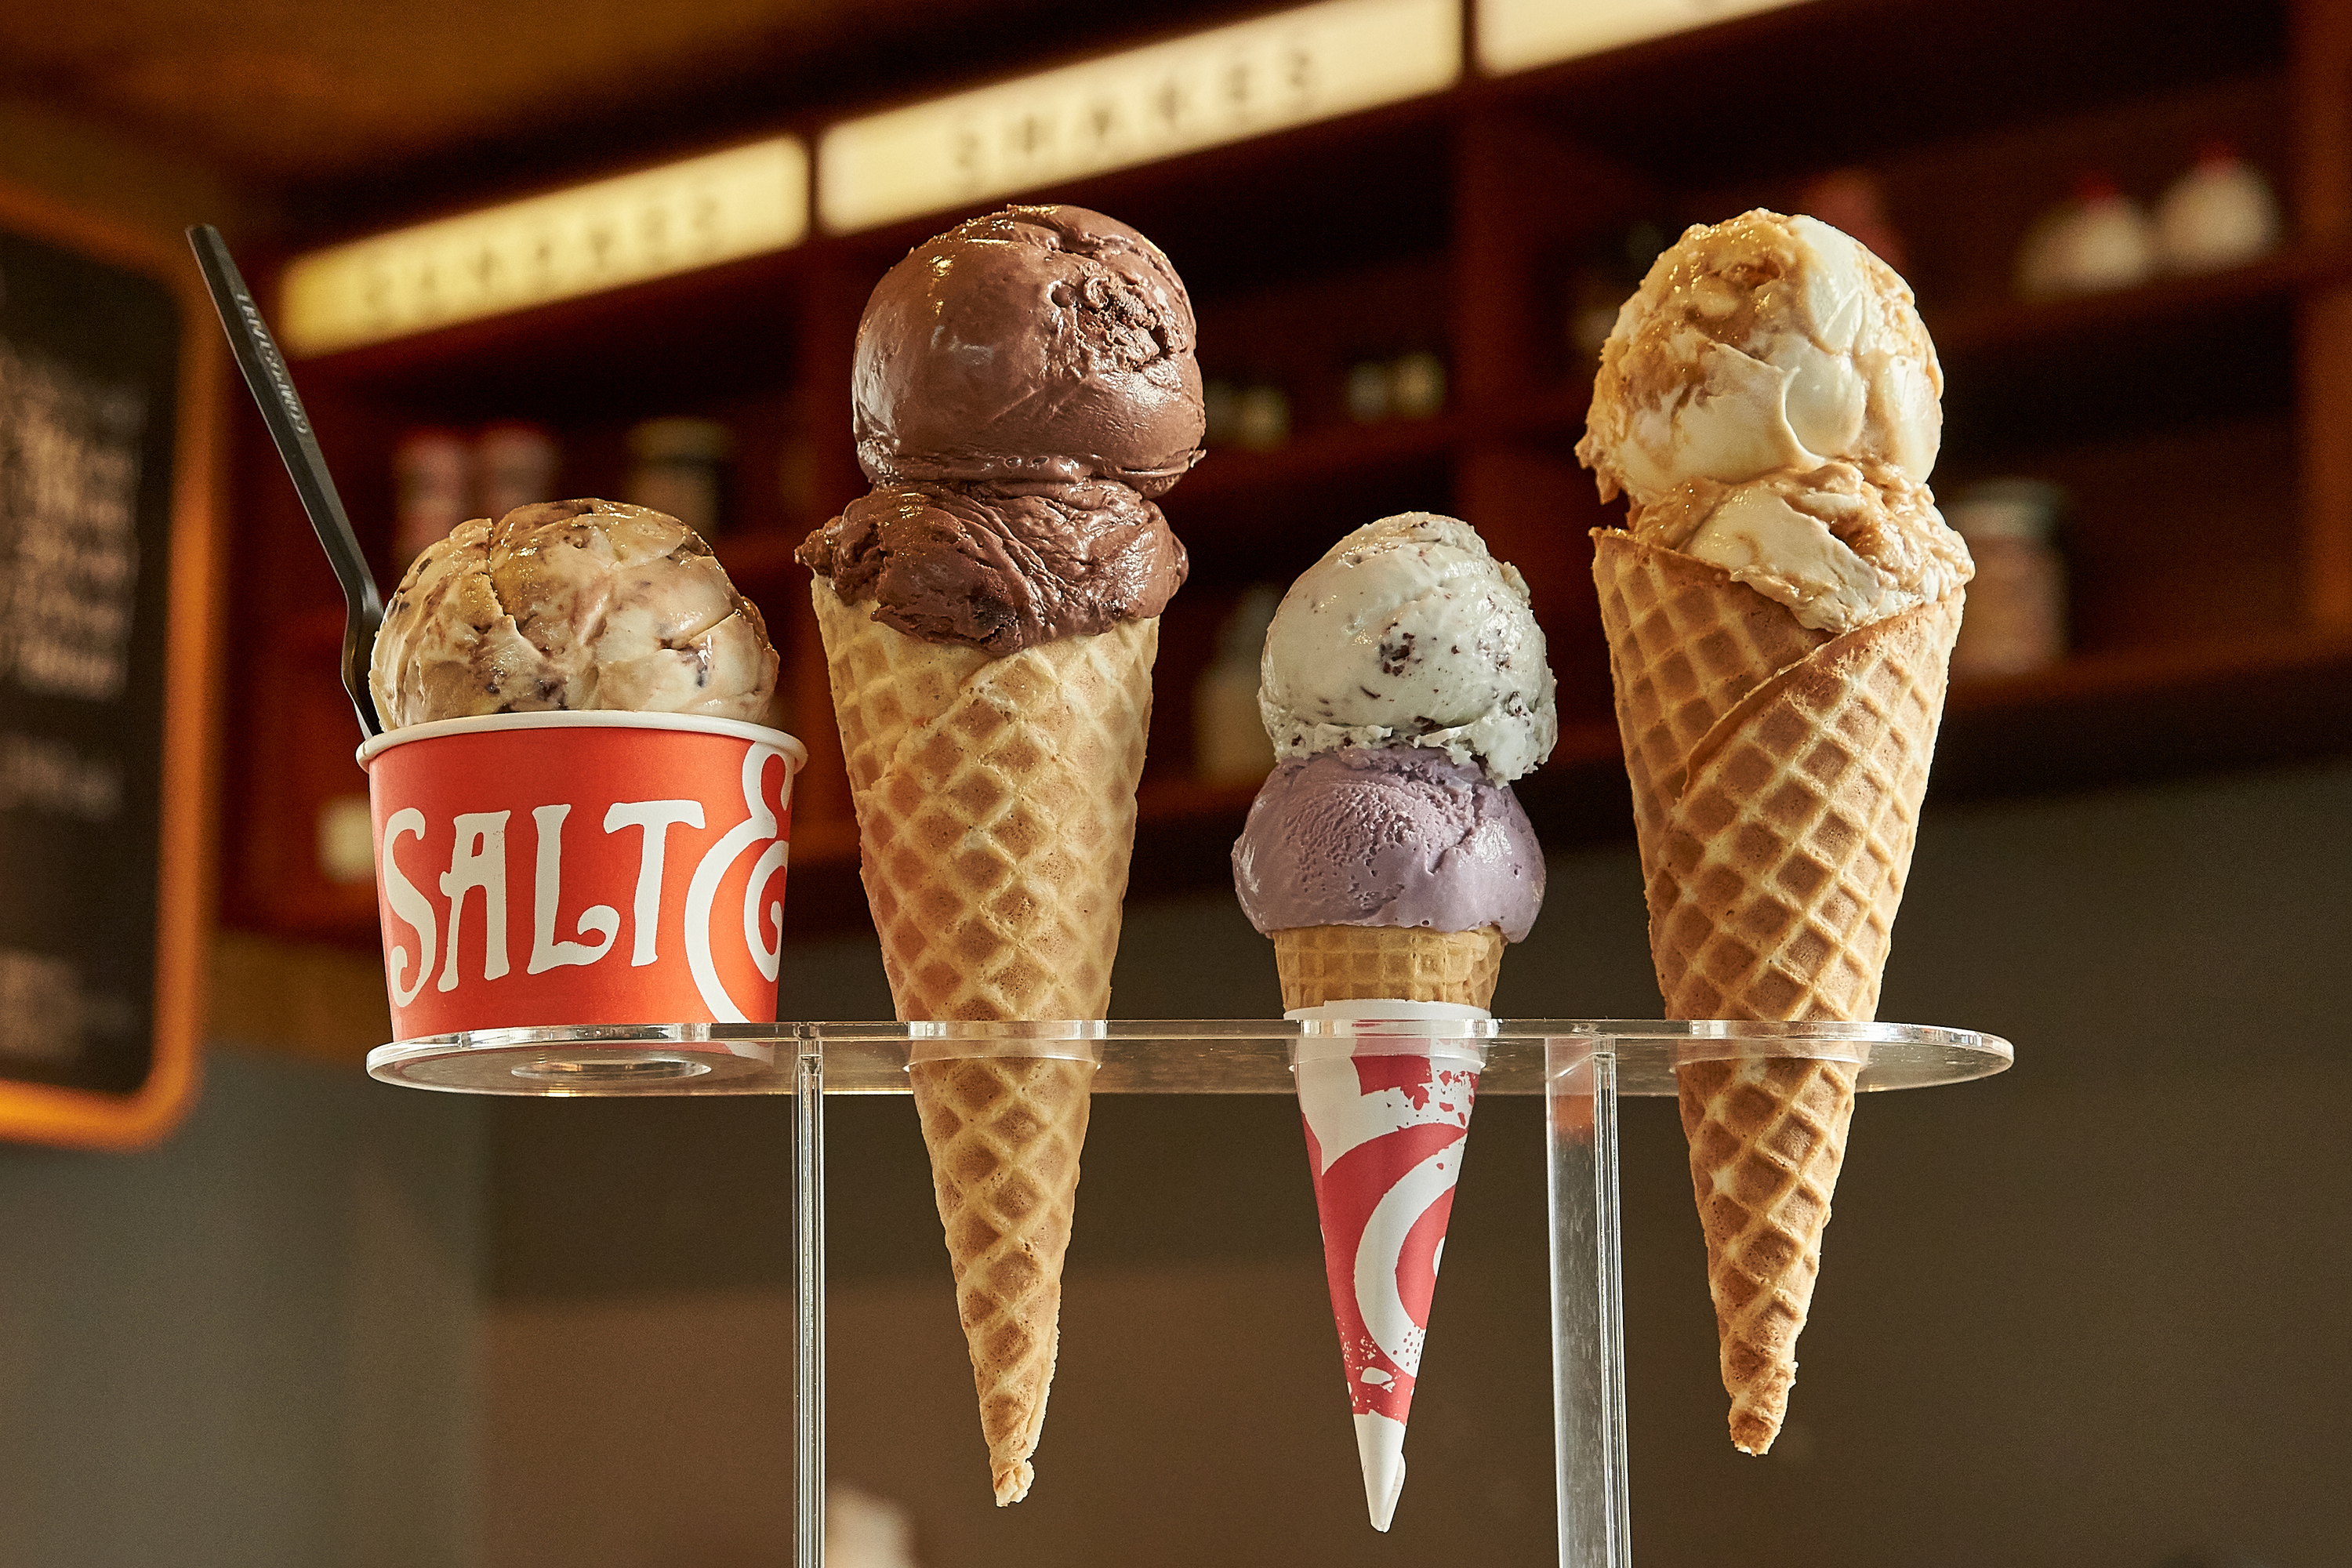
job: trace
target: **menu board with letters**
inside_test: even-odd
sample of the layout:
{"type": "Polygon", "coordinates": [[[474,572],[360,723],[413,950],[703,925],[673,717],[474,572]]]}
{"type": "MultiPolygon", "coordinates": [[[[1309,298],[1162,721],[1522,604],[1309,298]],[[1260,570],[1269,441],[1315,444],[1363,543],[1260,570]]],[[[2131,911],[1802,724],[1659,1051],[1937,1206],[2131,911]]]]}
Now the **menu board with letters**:
{"type": "Polygon", "coordinates": [[[209,414],[198,405],[216,395],[195,374],[218,363],[195,342],[189,297],[167,249],[112,236],[0,191],[0,1136],[84,1144],[130,1144],[157,1137],[178,1115],[193,1083],[201,942],[207,625],[209,414]]]}

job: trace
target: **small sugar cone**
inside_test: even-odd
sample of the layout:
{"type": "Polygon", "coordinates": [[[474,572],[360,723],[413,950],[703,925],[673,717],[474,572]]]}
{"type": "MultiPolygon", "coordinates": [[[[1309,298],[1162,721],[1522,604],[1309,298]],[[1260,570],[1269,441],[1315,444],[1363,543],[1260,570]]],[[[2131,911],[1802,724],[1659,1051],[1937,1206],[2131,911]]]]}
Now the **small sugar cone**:
{"type": "MultiPolygon", "coordinates": [[[[1959,593],[1839,637],[1801,626],[1790,611],[1708,563],[1607,530],[1596,531],[1595,571],[1643,867],[1654,961],[1668,1017],[1862,1021],[1871,1019],[1912,852],[1961,610],[1959,593]]],[[[1847,1064],[1781,1058],[1683,1066],[1676,1076],[1696,1200],[1706,1237],[1734,1444],[1751,1454],[1767,1451],[1782,1421],[1853,1102],[1854,1069],[1847,1064]]]]}
{"type": "MultiPolygon", "coordinates": [[[[911,637],[871,618],[871,603],[847,605],[822,577],[812,587],[860,834],[862,872],[898,1016],[908,1020],[1039,1020],[1104,1017],[1118,935],[1150,711],[1157,619],[1045,643],[1003,658],[911,637]]],[[[1025,1496],[1056,1353],[1062,1264],[1070,1228],[1093,1065],[1017,1056],[918,1063],[911,1071],[965,1328],[999,1505],[1025,1496]]]]}
{"type": "MultiPolygon", "coordinates": [[[[1334,1316],[1339,1330],[1370,1520],[1378,1531],[1389,1530],[1406,1475],[1403,1445],[1442,1248],[1475,1100],[1475,1058],[1409,1052],[1301,1060],[1297,1074],[1334,1316]]],[[[1442,1002],[1484,1008],[1490,1003],[1505,942],[1497,927],[1450,933],[1414,928],[1323,926],[1274,931],[1286,1008],[1361,999],[1442,1002]]]]}
{"type": "Polygon", "coordinates": [[[1317,1006],[1334,1001],[1366,998],[1444,1002],[1486,1007],[1491,1002],[1505,942],[1497,926],[1450,933],[1421,928],[1330,925],[1279,930],[1273,934],[1286,1010],[1317,1006]]]}

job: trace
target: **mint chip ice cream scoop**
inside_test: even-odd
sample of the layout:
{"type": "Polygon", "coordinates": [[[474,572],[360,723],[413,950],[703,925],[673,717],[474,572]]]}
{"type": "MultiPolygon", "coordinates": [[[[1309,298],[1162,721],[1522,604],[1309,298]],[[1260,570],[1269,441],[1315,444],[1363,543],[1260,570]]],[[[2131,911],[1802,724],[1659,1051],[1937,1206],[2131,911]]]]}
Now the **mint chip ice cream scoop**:
{"type": "Polygon", "coordinates": [[[1382,519],[1342,537],[1286,595],[1270,626],[1261,666],[1260,711],[1279,756],[1287,759],[1349,746],[1428,748],[1479,768],[1497,784],[1523,776],[1548,757],[1557,739],[1553,679],[1524,581],[1515,567],[1495,559],[1468,523],[1416,511],[1382,519]]]}

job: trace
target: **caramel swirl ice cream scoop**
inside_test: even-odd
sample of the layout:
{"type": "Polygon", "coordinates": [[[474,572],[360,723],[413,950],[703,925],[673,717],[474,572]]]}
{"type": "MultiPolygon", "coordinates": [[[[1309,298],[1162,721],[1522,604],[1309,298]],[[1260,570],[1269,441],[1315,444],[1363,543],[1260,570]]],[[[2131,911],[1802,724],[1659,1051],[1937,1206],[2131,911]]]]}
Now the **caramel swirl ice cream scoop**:
{"type": "MultiPolygon", "coordinates": [[[[1872,1019],[1916,836],[1971,562],[1927,489],[1940,434],[1941,369],[1905,284],[1861,245],[1817,220],[1758,211],[1685,233],[1628,300],[1604,349],[1580,458],[1594,470],[1601,499],[1629,498],[1624,529],[1595,529],[1594,574],[1643,871],[1653,958],[1667,1017],[1832,1022],[1872,1019]]],[[[1676,1063],[1677,1092],[1714,1301],[1731,1439],[1747,1453],[1768,1451],[1785,1417],[1859,1081],[1854,1050],[1804,1057],[1791,1042],[1772,1056],[1689,1053],[1676,1063]]]]}
{"type": "Polygon", "coordinates": [[[1715,226],[1696,226],[1661,257],[1624,307],[1604,348],[1579,458],[1594,471],[1602,500],[1628,496],[1627,530],[1637,539],[1707,561],[1794,611],[1804,626],[1836,634],[1944,597],[1971,574],[1967,547],[1939,515],[1927,485],[1940,447],[1942,371],[1906,284],[1859,243],[1819,220],[1756,210],[1715,226]]]}

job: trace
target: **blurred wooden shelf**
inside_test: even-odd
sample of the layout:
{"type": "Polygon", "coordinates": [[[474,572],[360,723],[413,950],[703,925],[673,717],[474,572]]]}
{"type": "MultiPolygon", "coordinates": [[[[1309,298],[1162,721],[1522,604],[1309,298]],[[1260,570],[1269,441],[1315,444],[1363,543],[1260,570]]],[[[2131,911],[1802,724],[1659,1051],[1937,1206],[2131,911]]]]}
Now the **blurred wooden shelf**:
{"type": "Polygon", "coordinates": [[[1943,359],[1963,363],[1980,355],[2021,349],[2056,353],[2079,352],[2108,337],[2134,332],[2171,331],[2201,316],[2227,314],[2273,304],[2291,304],[2304,289],[2338,285],[2352,276],[2352,247],[2307,245],[2277,252],[2247,264],[2202,273],[2163,275],[2127,288],[2033,301],[1998,300],[1941,312],[1929,308],[1922,311],[1943,359]]]}
{"type": "Polygon", "coordinates": [[[1955,682],[1939,745],[1931,798],[1939,801],[2074,790],[2319,761],[2352,755],[2352,635],[2257,634],[2223,641],[2225,628],[2214,627],[2209,640],[2184,647],[2083,655],[2048,670],[2012,678],[1955,682]]]}
{"type": "MultiPolygon", "coordinates": [[[[1573,460],[1591,368],[1570,344],[1578,303],[1630,288],[1624,238],[1638,220],[1667,231],[1759,205],[1792,207],[1811,177],[1858,164],[1879,178],[1947,372],[1943,497],[1978,479],[2020,473],[2063,485],[2075,657],[2048,672],[1953,688],[1932,800],[1981,799],[2352,754],[2352,120],[2339,102],[2352,9],[2326,0],[2251,5],[1817,0],[1558,66],[1460,86],[1409,103],[1029,194],[1110,210],[1160,240],[1188,280],[1200,313],[1204,374],[1286,389],[1296,433],[1269,452],[1217,447],[1161,503],[1192,556],[1192,579],[1163,617],[1152,757],[1140,795],[1135,893],[1218,889],[1252,791],[1191,782],[1191,693],[1241,592],[1296,575],[1344,531],[1389,511],[1432,509],[1466,516],[1529,580],[1560,680],[1563,742],[1520,794],[1552,849],[1626,840],[1631,819],[1584,539],[1616,518],[1573,460]],[[2288,247],[2249,267],[2030,304],[2008,298],[2013,253],[2028,224],[2088,167],[2149,199],[2217,135],[2270,173],[2287,215],[2288,247]],[[1349,366],[1412,351],[1442,356],[1449,401],[1433,417],[1351,423],[1344,394],[1349,366]],[[1872,59],[1835,94],[1782,94],[1762,135],[1753,87],[1759,60],[1872,59]],[[2264,635],[2225,640],[2212,605],[2264,635]],[[1279,214],[1235,239],[1234,213],[1279,214]]],[[[713,544],[777,635],[793,726],[814,753],[796,788],[791,929],[804,935],[864,924],[849,804],[797,542],[864,487],[848,436],[848,374],[857,318],[876,277],[908,246],[961,215],[942,214],[859,236],[816,237],[791,252],[295,365],[355,522],[389,572],[393,452],[405,428],[522,416],[550,424],[565,446],[564,493],[625,495],[629,425],[680,412],[721,420],[738,437],[730,524],[713,544]]],[[[265,438],[236,398],[241,610],[279,629],[233,721],[228,923],[272,934],[372,942],[372,892],[320,880],[312,847],[319,806],[362,785],[334,666],[336,593],[265,438]]]]}

